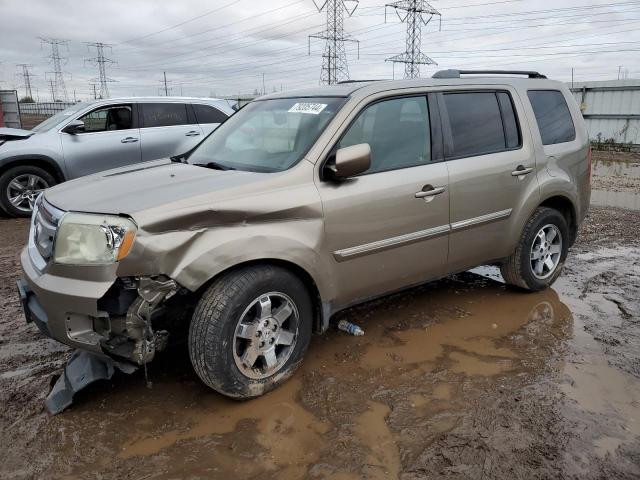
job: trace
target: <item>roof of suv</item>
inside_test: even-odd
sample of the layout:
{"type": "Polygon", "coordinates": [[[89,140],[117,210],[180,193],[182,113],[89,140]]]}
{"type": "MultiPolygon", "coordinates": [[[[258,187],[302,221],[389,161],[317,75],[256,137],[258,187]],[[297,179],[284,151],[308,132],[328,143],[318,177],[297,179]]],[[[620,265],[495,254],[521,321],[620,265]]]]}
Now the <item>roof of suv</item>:
{"type": "Polygon", "coordinates": [[[331,96],[342,97],[352,96],[356,91],[360,95],[365,96],[389,90],[411,88],[446,86],[479,85],[507,85],[533,87],[547,87],[551,85],[564,88],[564,83],[543,78],[527,78],[503,76],[474,76],[462,78],[422,78],[403,80],[385,80],[355,81],[327,86],[321,86],[275,93],[259,97],[263,99],[300,97],[327,97],[331,96]]]}
{"type": "Polygon", "coordinates": [[[140,96],[138,97],[115,97],[104,99],[98,99],[94,102],[121,102],[125,101],[130,102],[183,102],[200,101],[209,103],[214,102],[226,102],[226,100],[217,98],[195,97],[162,96],[140,96]]]}

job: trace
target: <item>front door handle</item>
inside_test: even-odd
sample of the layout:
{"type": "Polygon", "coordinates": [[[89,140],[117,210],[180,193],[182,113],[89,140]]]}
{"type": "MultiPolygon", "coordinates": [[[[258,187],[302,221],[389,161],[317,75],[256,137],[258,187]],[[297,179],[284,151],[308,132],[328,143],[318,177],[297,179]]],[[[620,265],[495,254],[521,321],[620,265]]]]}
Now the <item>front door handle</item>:
{"type": "Polygon", "coordinates": [[[196,131],[190,131],[186,133],[185,136],[190,136],[188,137],[195,136],[201,135],[200,134],[200,132],[196,131]]]}
{"type": "Polygon", "coordinates": [[[138,142],[138,138],[134,137],[126,137],[121,140],[121,143],[133,143],[138,142]]]}
{"type": "Polygon", "coordinates": [[[512,171],[511,174],[512,176],[516,176],[520,177],[528,174],[532,172],[533,168],[529,167],[525,167],[522,165],[518,165],[518,166],[515,171],[512,171]]]}
{"type": "Polygon", "coordinates": [[[422,190],[415,193],[415,198],[423,198],[432,197],[440,194],[445,191],[445,187],[434,187],[430,185],[425,185],[422,190]]]}

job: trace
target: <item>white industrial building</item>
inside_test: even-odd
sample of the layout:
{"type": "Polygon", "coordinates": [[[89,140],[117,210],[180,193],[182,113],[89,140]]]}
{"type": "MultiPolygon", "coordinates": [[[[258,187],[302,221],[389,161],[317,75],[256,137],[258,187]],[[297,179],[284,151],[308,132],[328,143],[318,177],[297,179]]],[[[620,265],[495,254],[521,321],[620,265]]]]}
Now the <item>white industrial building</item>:
{"type": "Polygon", "coordinates": [[[575,82],[571,89],[576,101],[581,108],[585,119],[591,140],[608,141],[612,140],[616,143],[631,143],[640,146],[640,80],[629,79],[621,80],[575,82]]]}

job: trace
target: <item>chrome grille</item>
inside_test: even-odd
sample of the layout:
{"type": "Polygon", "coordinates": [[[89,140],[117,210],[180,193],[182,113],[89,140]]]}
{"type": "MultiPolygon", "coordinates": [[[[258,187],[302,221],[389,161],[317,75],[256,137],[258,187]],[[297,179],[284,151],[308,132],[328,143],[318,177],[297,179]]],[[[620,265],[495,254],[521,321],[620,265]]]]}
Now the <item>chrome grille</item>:
{"type": "Polygon", "coordinates": [[[41,270],[51,258],[53,254],[53,250],[57,228],[60,220],[64,212],[54,207],[44,200],[41,195],[38,201],[33,212],[29,244],[30,255],[36,266],[41,270]]]}

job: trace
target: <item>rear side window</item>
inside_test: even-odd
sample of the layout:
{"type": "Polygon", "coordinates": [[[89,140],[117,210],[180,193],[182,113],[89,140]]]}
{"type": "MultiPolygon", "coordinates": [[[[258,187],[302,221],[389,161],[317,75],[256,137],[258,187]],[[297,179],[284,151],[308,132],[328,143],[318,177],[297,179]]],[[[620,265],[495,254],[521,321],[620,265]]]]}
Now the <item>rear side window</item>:
{"type": "Polygon", "coordinates": [[[221,123],[227,119],[227,115],[223,113],[217,109],[211,106],[199,104],[193,104],[194,109],[197,121],[198,124],[221,123]]]}
{"type": "Polygon", "coordinates": [[[359,115],[339,142],[339,148],[363,143],[367,143],[371,146],[372,156],[370,169],[365,173],[373,173],[427,164],[431,159],[431,148],[428,105],[425,96],[388,99],[375,103],[365,108],[359,115]]]}
{"type": "Polygon", "coordinates": [[[543,145],[548,145],[573,141],[575,138],[575,130],[569,109],[563,95],[560,91],[546,90],[529,90],[528,96],[532,105],[540,133],[543,145]]]}
{"type": "Polygon", "coordinates": [[[178,103],[140,103],[142,122],[142,127],[159,127],[189,124],[187,114],[186,104],[178,103]]]}
{"type": "Polygon", "coordinates": [[[508,92],[453,92],[443,94],[444,101],[449,121],[453,150],[448,153],[447,157],[451,158],[466,157],[498,152],[518,147],[520,143],[520,135],[512,103],[508,92]]]}

